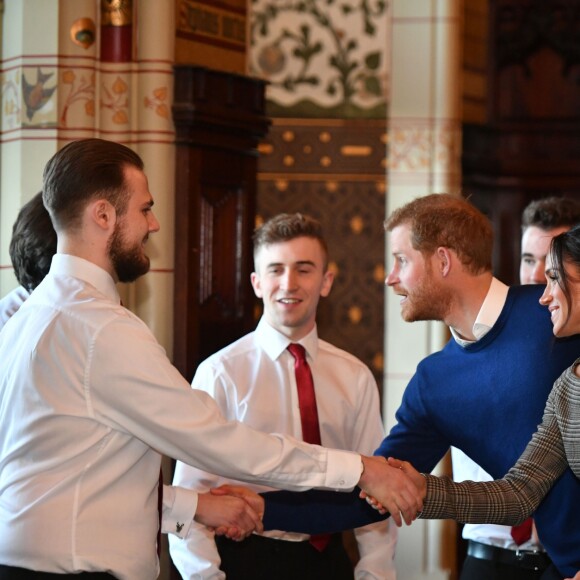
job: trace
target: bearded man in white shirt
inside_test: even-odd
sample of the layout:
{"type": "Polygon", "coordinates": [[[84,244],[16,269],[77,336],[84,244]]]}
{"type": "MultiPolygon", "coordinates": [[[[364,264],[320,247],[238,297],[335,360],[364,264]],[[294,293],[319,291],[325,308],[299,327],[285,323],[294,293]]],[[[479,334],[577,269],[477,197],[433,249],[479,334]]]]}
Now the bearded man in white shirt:
{"type": "MultiPolygon", "coordinates": [[[[0,330],[20,308],[49,272],[52,259],[57,249],[57,237],[49,214],[44,206],[41,191],[21,208],[15,221],[9,247],[9,252],[15,275],[20,285],[0,300],[0,330]]],[[[194,517],[198,503],[198,494],[189,490],[164,486],[161,507],[161,533],[172,533],[185,536],[194,517]]],[[[215,497],[202,497],[202,504],[209,502],[213,505],[214,514],[219,512],[229,526],[222,531],[226,534],[241,538],[251,530],[241,531],[244,526],[255,527],[256,515],[248,516],[248,507],[244,503],[229,496],[223,496],[221,500],[215,497]]]]}
{"type": "MultiPolygon", "coordinates": [[[[280,214],[263,224],[254,234],[254,252],[255,272],[250,276],[255,295],[262,300],[264,312],[256,330],[211,356],[198,367],[192,385],[215,398],[224,416],[241,421],[260,430],[287,434],[303,439],[293,356],[287,349],[291,342],[305,347],[313,378],[322,445],[372,453],[384,436],[377,385],[368,367],[355,357],[317,337],[316,315],[319,298],[329,296],[333,282],[333,273],[328,267],[328,252],[319,221],[303,214],[280,214]]],[[[358,578],[392,580],[397,576],[393,561],[397,527],[385,521],[354,530],[361,559],[354,570],[338,533],[323,549],[308,541],[308,536],[277,531],[251,536],[239,544],[222,537],[214,539],[212,531],[194,523],[185,539],[170,538],[170,552],[173,560],[184,579],[266,580],[270,579],[335,580],[358,578]]],[[[201,492],[225,483],[235,483],[178,462],[173,485],[189,487],[201,492]]],[[[253,487],[254,491],[264,491],[264,487],[253,487]]]]}
{"type": "MultiPolygon", "coordinates": [[[[48,578],[77,574],[126,580],[152,580],[157,577],[158,483],[161,454],[234,478],[297,490],[318,487],[346,490],[358,484],[372,494],[381,482],[388,481],[392,493],[387,504],[395,519],[411,522],[422,505],[415,488],[401,470],[388,467],[382,459],[363,457],[355,453],[309,445],[289,438],[259,433],[242,424],[225,420],[211,397],[189,388],[144,323],[121,305],[115,282],[131,282],[150,269],[145,247],[148,237],[159,229],[141,158],[127,147],[95,138],[71,142],[49,160],[43,174],[43,200],[57,233],[57,252],[46,277],[0,333],[0,580],[48,578]]],[[[223,526],[223,519],[206,496],[200,496],[195,517],[208,526],[223,526]]]]}

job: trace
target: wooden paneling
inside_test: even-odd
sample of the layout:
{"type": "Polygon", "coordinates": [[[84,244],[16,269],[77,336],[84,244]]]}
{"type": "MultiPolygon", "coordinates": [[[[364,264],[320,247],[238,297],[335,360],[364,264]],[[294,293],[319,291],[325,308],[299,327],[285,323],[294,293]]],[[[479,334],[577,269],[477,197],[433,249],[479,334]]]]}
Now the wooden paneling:
{"type": "Polygon", "coordinates": [[[199,362],[252,329],[254,300],[249,278],[252,268],[252,253],[251,238],[254,226],[256,187],[257,144],[267,131],[269,123],[264,114],[264,82],[200,67],[176,67],[174,116],[177,138],[176,190],[174,363],[187,380],[191,379],[199,362]]]}
{"type": "Polygon", "coordinates": [[[542,0],[490,0],[489,60],[487,64],[487,88],[484,107],[488,112],[484,122],[466,122],[463,128],[463,149],[462,156],[463,192],[492,219],[496,236],[494,271],[505,283],[517,283],[520,246],[520,223],[522,210],[531,200],[552,195],[580,197],[580,50],[580,38],[576,32],[580,16],[580,0],[568,0],[564,2],[546,2],[542,0]]]}

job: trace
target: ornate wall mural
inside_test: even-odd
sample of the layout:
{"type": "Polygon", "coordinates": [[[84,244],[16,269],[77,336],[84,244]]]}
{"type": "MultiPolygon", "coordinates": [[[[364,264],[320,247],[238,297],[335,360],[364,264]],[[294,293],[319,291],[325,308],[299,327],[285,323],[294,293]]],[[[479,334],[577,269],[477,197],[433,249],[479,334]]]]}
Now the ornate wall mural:
{"type": "Polygon", "coordinates": [[[387,3],[383,0],[297,0],[291,1],[251,0],[251,47],[250,72],[271,82],[268,92],[268,113],[274,116],[296,117],[379,118],[385,117],[388,82],[387,27],[387,3]]]}
{"type": "Polygon", "coordinates": [[[67,127],[69,122],[69,112],[71,109],[80,108],[82,113],[87,117],[95,118],[95,71],[79,69],[76,73],[74,69],[65,69],[62,73],[61,78],[61,82],[63,94],[63,103],[60,115],[60,123],[62,127],[67,127]]]}

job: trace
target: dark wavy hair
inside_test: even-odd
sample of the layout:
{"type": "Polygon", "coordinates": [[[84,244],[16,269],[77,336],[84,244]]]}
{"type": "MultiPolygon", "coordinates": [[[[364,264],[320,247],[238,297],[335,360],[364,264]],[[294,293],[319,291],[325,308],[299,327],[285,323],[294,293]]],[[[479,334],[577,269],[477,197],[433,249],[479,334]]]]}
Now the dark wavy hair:
{"type": "Polygon", "coordinates": [[[49,214],[43,205],[42,192],[39,192],[21,208],[14,224],[9,249],[10,256],[18,282],[30,292],[43,280],[50,268],[52,257],[56,252],[57,244],[57,237],[49,214]]]}
{"type": "Polygon", "coordinates": [[[550,253],[553,268],[557,273],[557,280],[568,302],[568,318],[570,318],[572,307],[580,307],[580,305],[572,305],[571,283],[580,283],[580,223],[569,230],[554,237],[551,242],[550,253]],[[569,265],[574,266],[576,275],[571,274],[565,270],[565,265],[569,265]]]}

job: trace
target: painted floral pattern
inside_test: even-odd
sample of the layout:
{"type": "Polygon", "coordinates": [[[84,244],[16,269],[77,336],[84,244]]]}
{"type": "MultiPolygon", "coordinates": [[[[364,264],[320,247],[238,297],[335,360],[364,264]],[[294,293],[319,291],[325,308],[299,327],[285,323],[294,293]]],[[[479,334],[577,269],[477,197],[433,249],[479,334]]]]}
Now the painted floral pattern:
{"type": "Polygon", "coordinates": [[[254,74],[266,78],[270,84],[268,90],[269,112],[275,116],[291,116],[310,117],[325,116],[348,117],[382,117],[386,116],[387,66],[386,57],[387,37],[387,3],[383,0],[294,0],[253,0],[251,14],[251,67],[254,74]]]}
{"type": "Polygon", "coordinates": [[[78,103],[82,104],[82,110],[85,116],[94,117],[95,113],[94,98],[95,100],[95,76],[94,72],[76,72],[71,69],[67,69],[62,72],[61,81],[63,87],[67,87],[67,91],[63,89],[64,98],[60,118],[61,126],[66,127],[68,126],[71,107],[78,103]]]}
{"type": "Polygon", "coordinates": [[[111,121],[117,125],[129,124],[128,106],[129,107],[129,84],[118,75],[109,86],[104,82],[102,86],[101,108],[112,112],[111,121]]]}
{"type": "Polygon", "coordinates": [[[159,87],[154,89],[151,96],[145,96],[144,100],[144,104],[147,109],[152,109],[155,113],[157,115],[166,119],[169,119],[170,115],[169,107],[167,103],[168,95],[168,91],[167,87],[159,87]]]}

